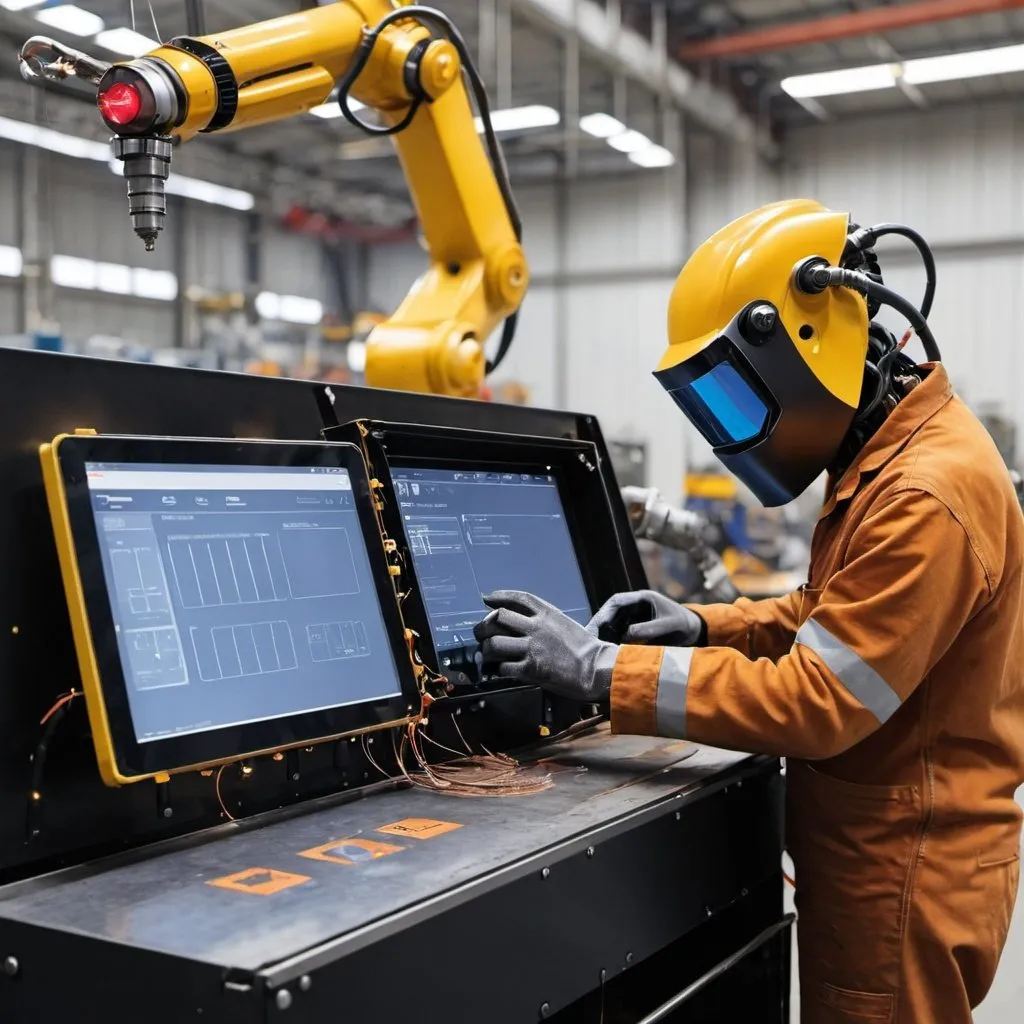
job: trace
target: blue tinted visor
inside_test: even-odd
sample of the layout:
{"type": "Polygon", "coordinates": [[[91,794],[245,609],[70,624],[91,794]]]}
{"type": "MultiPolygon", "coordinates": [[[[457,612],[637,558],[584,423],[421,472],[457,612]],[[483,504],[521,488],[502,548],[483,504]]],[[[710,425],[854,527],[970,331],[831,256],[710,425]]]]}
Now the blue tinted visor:
{"type": "Polygon", "coordinates": [[[669,380],[662,381],[672,398],[710,443],[716,448],[741,444],[757,438],[765,428],[770,414],[770,407],[732,362],[723,360],[682,387],[672,387],[669,380]]]}

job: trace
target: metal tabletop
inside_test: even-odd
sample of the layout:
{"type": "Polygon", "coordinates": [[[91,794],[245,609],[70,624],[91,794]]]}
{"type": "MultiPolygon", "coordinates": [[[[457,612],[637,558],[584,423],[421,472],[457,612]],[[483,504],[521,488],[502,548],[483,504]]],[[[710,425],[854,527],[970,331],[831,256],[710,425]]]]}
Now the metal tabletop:
{"type": "Polygon", "coordinates": [[[678,742],[630,737],[611,737],[604,732],[553,745],[536,755],[553,774],[554,788],[532,795],[495,798],[456,798],[409,787],[279,820],[223,827],[189,845],[122,863],[94,864],[0,889],[0,918],[66,931],[242,971],[254,971],[339,939],[359,949],[361,930],[408,907],[429,915],[433,900],[470,890],[490,873],[532,863],[536,857],[599,829],[610,835],[667,801],[697,798],[716,778],[731,775],[748,756],[678,742]]]}

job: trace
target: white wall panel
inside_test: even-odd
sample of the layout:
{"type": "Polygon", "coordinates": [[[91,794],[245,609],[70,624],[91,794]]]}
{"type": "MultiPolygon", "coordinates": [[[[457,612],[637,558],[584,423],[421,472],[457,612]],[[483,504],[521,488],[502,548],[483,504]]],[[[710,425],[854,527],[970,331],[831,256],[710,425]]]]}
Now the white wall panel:
{"type": "MultiPolygon", "coordinates": [[[[529,388],[531,405],[553,408],[557,403],[556,383],[557,357],[554,341],[556,334],[556,292],[552,287],[538,287],[530,291],[521,309],[516,337],[508,355],[490,380],[495,384],[510,381],[518,382],[529,388]]],[[[496,337],[488,347],[492,352],[496,344],[496,337]]]]}
{"type": "Polygon", "coordinates": [[[185,220],[186,270],[187,281],[181,282],[182,287],[197,285],[208,291],[215,292],[242,291],[245,285],[245,256],[247,233],[246,214],[206,205],[190,204],[185,220]]]}
{"type": "Polygon", "coordinates": [[[997,103],[807,127],[792,133],[787,150],[789,164],[781,179],[785,194],[813,196],[834,207],[854,210],[860,222],[901,219],[925,230],[934,244],[1020,237],[1024,234],[1024,185],[1020,173],[1024,166],[1024,124],[1018,104],[997,103]]]}
{"type": "Polygon", "coordinates": [[[673,498],[680,493],[684,460],[684,431],[681,413],[650,374],[665,349],[665,312],[672,283],[668,280],[637,283],[574,285],[567,290],[568,407],[597,416],[607,439],[646,441],[649,455],[649,482],[673,498]]]}
{"type": "Polygon", "coordinates": [[[516,190],[515,194],[523,224],[523,244],[532,274],[536,277],[553,273],[557,269],[558,255],[557,237],[556,192],[554,186],[546,185],[516,190]]]}
{"type": "Polygon", "coordinates": [[[397,308],[413,284],[427,269],[428,259],[426,252],[416,243],[376,245],[369,249],[367,290],[369,302],[379,311],[390,314],[397,308]]]}
{"type": "Polygon", "coordinates": [[[568,236],[566,240],[566,265],[563,270],[570,273],[628,268],[664,267],[681,259],[684,243],[684,196],[681,177],[676,170],[648,174],[631,174],[611,179],[573,183],[568,190],[568,236]]]}
{"type": "Polygon", "coordinates": [[[95,294],[60,291],[56,300],[56,311],[65,341],[74,347],[97,335],[116,337],[148,347],[168,347],[173,345],[174,317],[172,304],[133,302],[95,294]]]}
{"type": "Polygon", "coordinates": [[[324,259],[319,241],[311,237],[272,228],[265,233],[262,249],[262,287],[268,291],[325,300],[329,298],[324,259]]]}

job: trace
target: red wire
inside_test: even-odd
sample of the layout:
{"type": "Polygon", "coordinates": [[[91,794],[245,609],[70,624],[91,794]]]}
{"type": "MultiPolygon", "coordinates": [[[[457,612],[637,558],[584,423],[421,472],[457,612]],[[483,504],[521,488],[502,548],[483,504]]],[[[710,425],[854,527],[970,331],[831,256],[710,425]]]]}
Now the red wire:
{"type": "Polygon", "coordinates": [[[43,717],[40,722],[41,726],[45,724],[59,709],[79,695],[77,691],[73,690],[68,693],[60,697],[43,717]]]}

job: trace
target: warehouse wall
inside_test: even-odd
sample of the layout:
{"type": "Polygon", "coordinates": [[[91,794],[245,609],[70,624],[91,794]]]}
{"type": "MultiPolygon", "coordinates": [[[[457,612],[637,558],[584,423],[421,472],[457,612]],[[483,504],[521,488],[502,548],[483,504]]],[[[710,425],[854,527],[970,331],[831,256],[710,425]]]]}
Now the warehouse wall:
{"type": "MultiPolygon", "coordinates": [[[[607,438],[649,442],[649,480],[674,497],[680,492],[687,432],[676,409],[649,375],[665,348],[665,309],[671,286],[686,251],[683,172],[678,167],[669,171],[516,190],[524,221],[524,239],[533,281],[522,312],[515,346],[494,381],[517,380],[529,386],[534,405],[566,407],[597,415],[607,438]]],[[[370,251],[370,298],[384,309],[392,309],[426,265],[426,254],[415,246],[381,246],[370,251]]]]}
{"type": "MultiPolygon", "coordinates": [[[[754,204],[793,195],[812,196],[837,209],[851,210],[859,222],[903,221],[923,232],[935,248],[938,265],[938,294],[931,321],[954,383],[971,404],[995,403],[1020,424],[1024,443],[1024,361],[1019,354],[1024,318],[1024,107],[1009,101],[813,126],[792,133],[787,142],[787,165],[780,173],[754,172],[734,159],[717,158],[709,145],[692,167],[694,232],[707,233],[754,204]]],[[[924,278],[912,250],[897,242],[882,248],[887,282],[917,301],[924,278]]]]}

